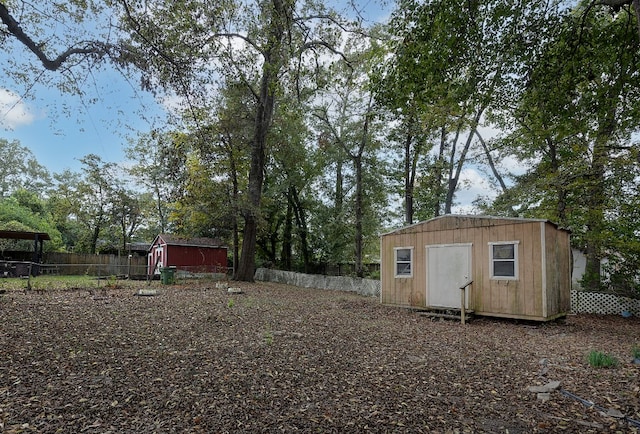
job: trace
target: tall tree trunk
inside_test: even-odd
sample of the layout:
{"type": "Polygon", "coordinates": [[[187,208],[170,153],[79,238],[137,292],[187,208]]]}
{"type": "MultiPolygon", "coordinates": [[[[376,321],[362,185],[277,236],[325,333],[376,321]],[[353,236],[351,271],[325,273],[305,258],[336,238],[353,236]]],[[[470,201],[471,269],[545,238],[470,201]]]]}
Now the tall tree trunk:
{"type": "Polygon", "coordinates": [[[445,202],[445,214],[451,214],[453,201],[460,177],[463,166],[466,160],[466,156],[470,147],[473,138],[480,119],[484,110],[484,106],[477,111],[477,113],[472,122],[471,128],[457,164],[455,164],[455,173],[453,170],[455,154],[455,148],[453,148],[450,162],[451,166],[447,192],[445,202]]]}
{"type": "Polygon", "coordinates": [[[271,124],[275,102],[275,95],[278,82],[278,74],[282,67],[283,62],[281,50],[286,31],[285,26],[290,15],[289,10],[292,6],[287,0],[272,0],[272,8],[268,32],[268,46],[264,53],[264,60],[255,116],[253,137],[250,146],[250,156],[251,160],[248,184],[248,201],[249,205],[243,212],[245,223],[241,256],[236,279],[243,281],[253,281],[255,270],[255,258],[259,217],[264,176],[267,133],[271,124]]]}
{"type": "Polygon", "coordinates": [[[100,229],[101,225],[97,223],[93,229],[91,238],[90,253],[92,254],[96,254],[97,252],[97,241],[99,237],[100,229]]]}
{"type": "Polygon", "coordinates": [[[363,257],[363,196],[362,173],[362,156],[360,152],[354,159],[354,162],[356,174],[355,215],[355,272],[357,277],[363,277],[364,273],[362,255],[363,257]]]}
{"type": "Polygon", "coordinates": [[[435,167],[432,185],[433,207],[433,216],[438,217],[441,212],[441,204],[440,200],[443,194],[442,181],[444,166],[444,154],[447,142],[447,133],[446,126],[442,126],[440,132],[440,141],[437,159],[435,163],[435,167]]]}
{"type": "Polygon", "coordinates": [[[586,222],[587,232],[585,237],[586,241],[586,259],[584,284],[587,290],[594,291],[600,290],[601,282],[601,265],[603,245],[603,238],[605,226],[605,219],[604,214],[606,198],[605,197],[605,168],[607,156],[606,143],[609,137],[600,135],[596,140],[594,145],[592,161],[586,191],[586,201],[588,208],[586,214],[586,222]]]}
{"type": "Polygon", "coordinates": [[[504,193],[507,191],[507,187],[502,176],[498,171],[495,165],[493,158],[487,145],[483,137],[479,132],[477,128],[475,128],[474,131],[482,146],[489,165],[491,169],[494,176],[500,185],[502,193],[504,193]]]}
{"type": "Polygon", "coordinates": [[[560,166],[561,164],[558,157],[557,146],[553,139],[548,137],[544,140],[547,144],[547,150],[551,166],[552,174],[552,178],[554,181],[554,188],[556,192],[556,207],[554,219],[559,225],[566,225],[567,221],[566,211],[567,201],[567,190],[564,185],[564,181],[561,176],[560,171],[560,166]]]}
{"type": "Polygon", "coordinates": [[[156,202],[156,208],[158,215],[160,227],[159,226],[160,233],[166,233],[166,219],[164,211],[164,207],[160,190],[159,182],[155,178],[154,174],[154,191],[156,202]]]}
{"type": "Polygon", "coordinates": [[[293,208],[297,229],[300,240],[300,247],[302,254],[303,260],[304,272],[307,273],[311,262],[311,253],[309,248],[307,235],[308,233],[305,210],[299,198],[298,191],[294,188],[292,190],[293,208]]]}
{"type": "Polygon", "coordinates": [[[413,206],[414,192],[414,180],[411,175],[411,144],[413,141],[413,137],[410,126],[408,127],[404,146],[405,156],[404,168],[405,188],[405,222],[408,226],[413,223],[414,205],[413,206]]]}
{"type": "Polygon", "coordinates": [[[594,291],[599,291],[601,284],[602,239],[604,228],[604,158],[606,158],[606,154],[601,148],[602,144],[596,143],[594,150],[593,160],[591,168],[590,178],[587,187],[587,194],[586,201],[588,205],[586,221],[587,230],[586,239],[586,254],[585,277],[584,283],[587,290],[594,291]]]}
{"type": "Polygon", "coordinates": [[[586,237],[586,254],[585,277],[584,283],[587,290],[596,291],[601,288],[601,263],[603,251],[603,240],[605,229],[605,220],[606,198],[605,194],[606,166],[608,158],[608,146],[616,126],[616,107],[615,103],[621,91],[613,89],[608,92],[606,100],[607,107],[603,111],[599,117],[599,126],[593,149],[592,159],[586,193],[586,202],[588,206],[586,222],[587,230],[586,237]]]}
{"type": "Polygon", "coordinates": [[[294,208],[292,194],[293,187],[290,187],[287,196],[287,209],[284,224],[282,239],[281,259],[282,269],[292,271],[292,234],[293,206],[294,208]]]}
{"type": "MultiPolygon", "coordinates": [[[[363,165],[363,156],[366,146],[369,141],[369,123],[371,114],[368,111],[365,116],[361,140],[357,153],[353,158],[355,169],[356,182],[355,205],[355,271],[357,277],[364,277],[363,258],[363,229],[364,207],[363,165]]],[[[370,110],[373,96],[371,94],[367,110],[370,110]]]]}
{"type": "MultiPolygon", "coordinates": [[[[232,275],[233,279],[236,279],[237,267],[238,263],[240,246],[238,217],[239,213],[239,185],[236,164],[234,157],[232,148],[228,148],[230,165],[230,171],[232,182],[232,203],[233,211],[232,215],[233,237],[233,262],[232,275]]],[[[224,264],[226,268],[228,264],[224,264]]]]}
{"type": "Polygon", "coordinates": [[[343,162],[342,158],[338,158],[336,166],[336,180],[335,195],[334,204],[335,214],[336,218],[341,218],[343,210],[343,186],[344,182],[343,169],[343,162]]]}

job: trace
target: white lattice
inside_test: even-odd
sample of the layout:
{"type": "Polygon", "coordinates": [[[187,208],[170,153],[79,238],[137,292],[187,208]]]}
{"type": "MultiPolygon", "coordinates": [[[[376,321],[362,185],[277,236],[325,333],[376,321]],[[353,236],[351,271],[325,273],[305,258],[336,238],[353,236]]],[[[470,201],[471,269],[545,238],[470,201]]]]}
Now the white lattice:
{"type": "Polygon", "coordinates": [[[606,314],[620,315],[624,312],[628,312],[636,316],[640,316],[640,300],[633,299],[610,294],[571,290],[571,310],[575,313],[583,313],[606,314]]]}

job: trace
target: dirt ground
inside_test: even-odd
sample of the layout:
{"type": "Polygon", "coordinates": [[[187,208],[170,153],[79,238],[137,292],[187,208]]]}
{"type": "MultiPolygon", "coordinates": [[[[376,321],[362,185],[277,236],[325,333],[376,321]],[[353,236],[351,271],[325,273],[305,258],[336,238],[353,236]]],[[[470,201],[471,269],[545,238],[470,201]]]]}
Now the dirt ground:
{"type": "Polygon", "coordinates": [[[132,289],[109,289],[99,293],[80,290],[69,291],[9,292],[0,296],[0,432],[76,433],[255,432],[438,432],[442,433],[639,432],[634,422],[640,420],[640,365],[631,364],[631,348],[640,342],[640,318],[570,316],[564,321],[542,324],[483,318],[464,326],[454,321],[433,321],[412,311],[382,306],[378,300],[342,292],[296,288],[268,283],[236,284],[244,293],[233,295],[209,282],[162,288],[156,296],[133,296],[132,289]],[[621,361],[617,368],[597,369],[590,366],[586,357],[592,349],[612,354],[621,361]],[[527,389],[553,380],[562,382],[546,402],[527,389]],[[594,404],[591,408],[565,394],[563,390],[594,404]]]}

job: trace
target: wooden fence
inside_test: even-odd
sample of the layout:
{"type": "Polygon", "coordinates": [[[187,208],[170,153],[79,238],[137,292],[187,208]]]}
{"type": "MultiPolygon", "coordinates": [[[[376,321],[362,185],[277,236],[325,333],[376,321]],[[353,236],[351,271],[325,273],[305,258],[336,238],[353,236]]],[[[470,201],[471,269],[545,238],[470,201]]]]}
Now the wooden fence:
{"type": "Polygon", "coordinates": [[[84,254],[52,252],[48,252],[44,254],[43,262],[41,269],[43,273],[48,273],[64,275],[93,275],[97,276],[120,275],[132,275],[145,276],[147,272],[147,257],[134,255],[131,257],[125,256],[98,254],[84,254]]]}

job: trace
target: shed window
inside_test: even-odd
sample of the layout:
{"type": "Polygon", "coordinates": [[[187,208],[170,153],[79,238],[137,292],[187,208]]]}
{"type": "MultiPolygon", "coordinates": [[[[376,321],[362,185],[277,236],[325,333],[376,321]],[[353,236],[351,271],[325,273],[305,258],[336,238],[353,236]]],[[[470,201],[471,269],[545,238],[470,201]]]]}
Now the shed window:
{"type": "Polygon", "coordinates": [[[490,243],[491,273],[491,277],[497,279],[517,279],[518,265],[518,241],[512,242],[490,243]]]}
{"type": "Polygon", "coordinates": [[[395,248],[395,277],[412,277],[412,273],[413,269],[412,265],[413,253],[413,248],[395,248]]]}

